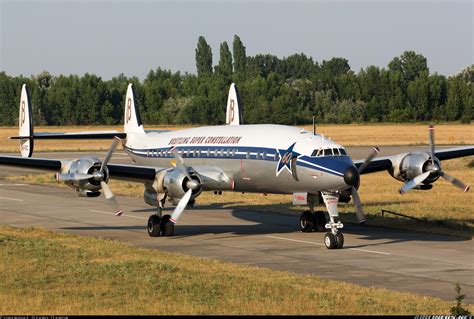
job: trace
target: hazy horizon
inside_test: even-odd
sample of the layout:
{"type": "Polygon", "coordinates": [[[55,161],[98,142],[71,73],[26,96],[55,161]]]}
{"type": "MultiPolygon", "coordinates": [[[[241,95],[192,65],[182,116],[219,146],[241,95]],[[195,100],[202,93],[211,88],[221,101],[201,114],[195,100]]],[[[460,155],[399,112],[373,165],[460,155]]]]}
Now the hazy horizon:
{"type": "Polygon", "coordinates": [[[303,53],[319,62],[336,57],[347,58],[354,73],[371,65],[386,67],[390,60],[406,51],[412,50],[425,56],[431,73],[438,73],[449,76],[458,72],[473,63],[473,5],[471,1],[335,1],[174,1],[19,1],[1,0],[1,70],[10,75],[35,75],[45,70],[55,75],[93,73],[107,80],[122,73],[128,76],[136,76],[143,80],[149,71],[158,67],[176,72],[196,74],[195,50],[199,36],[204,36],[212,49],[214,66],[219,62],[219,45],[226,40],[232,50],[233,35],[238,34],[246,48],[247,56],[259,54],[273,54],[281,58],[297,53],[303,53]]]}

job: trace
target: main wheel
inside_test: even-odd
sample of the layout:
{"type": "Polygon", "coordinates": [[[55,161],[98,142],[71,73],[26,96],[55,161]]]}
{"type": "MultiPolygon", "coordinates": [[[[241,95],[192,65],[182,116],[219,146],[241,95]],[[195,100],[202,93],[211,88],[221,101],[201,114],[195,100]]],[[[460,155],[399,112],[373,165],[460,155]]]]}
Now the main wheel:
{"type": "Polygon", "coordinates": [[[315,218],[314,231],[318,232],[322,232],[325,230],[325,226],[327,222],[326,216],[324,212],[322,211],[319,211],[315,212],[315,218]]]}
{"type": "Polygon", "coordinates": [[[343,247],[344,241],[344,237],[342,233],[338,232],[336,235],[336,247],[337,249],[341,249],[343,247]]]}
{"type": "Polygon", "coordinates": [[[157,237],[160,236],[161,226],[161,222],[160,218],[156,215],[151,215],[149,218],[147,226],[147,228],[149,236],[153,237],[157,237]]]}
{"type": "Polygon", "coordinates": [[[304,232],[312,232],[313,229],[315,224],[315,220],[313,215],[311,212],[307,211],[306,211],[304,212],[303,212],[300,218],[300,223],[301,231],[304,232]]]}
{"type": "Polygon", "coordinates": [[[174,222],[173,224],[170,220],[171,215],[164,215],[161,221],[161,229],[163,236],[173,236],[174,232],[174,222]]]}
{"type": "Polygon", "coordinates": [[[337,245],[336,237],[333,233],[329,232],[327,233],[326,233],[324,241],[327,248],[328,249],[335,249],[337,245]]]}

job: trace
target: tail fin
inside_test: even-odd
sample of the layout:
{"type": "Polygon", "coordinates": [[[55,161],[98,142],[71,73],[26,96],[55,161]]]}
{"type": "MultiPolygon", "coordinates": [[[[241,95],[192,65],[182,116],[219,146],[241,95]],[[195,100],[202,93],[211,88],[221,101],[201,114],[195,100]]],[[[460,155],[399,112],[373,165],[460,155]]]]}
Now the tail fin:
{"type": "Polygon", "coordinates": [[[226,120],[226,124],[233,125],[239,125],[243,124],[243,117],[240,98],[236,85],[232,83],[229,90],[228,98],[227,103],[226,120]]]}
{"type": "Polygon", "coordinates": [[[29,96],[26,84],[23,84],[21,92],[19,114],[19,126],[20,146],[20,150],[22,157],[31,157],[33,153],[34,143],[33,134],[33,130],[32,113],[31,106],[29,102],[29,96]]]}
{"type": "Polygon", "coordinates": [[[139,113],[135,103],[133,86],[131,82],[128,86],[126,96],[125,103],[124,126],[124,133],[145,133],[143,127],[139,113]]]}

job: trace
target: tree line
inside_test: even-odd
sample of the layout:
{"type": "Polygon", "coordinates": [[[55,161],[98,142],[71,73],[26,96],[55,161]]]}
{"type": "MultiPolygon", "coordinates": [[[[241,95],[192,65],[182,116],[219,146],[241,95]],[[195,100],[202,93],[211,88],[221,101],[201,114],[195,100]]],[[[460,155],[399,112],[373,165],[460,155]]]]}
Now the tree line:
{"type": "Polygon", "coordinates": [[[453,121],[469,123],[474,115],[473,83],[474,79],[474,65],[469,66],[457,75],[448,77],[435,73],[430,75],[426,57],[413,51],[406,51],[391,60],[385,69],[371,65],[356,73],[351,69],[347,59],[338,57],[318,62],[302,53],[282,58],[269,54],[246,55],[246,49],[240,38],[235,34],[232,45],[232,52],[227,42],[220,43],[219,61],[214,66],[212,50],[203,36],[199,37],[195,52],[197,74],[174,72],[160,68],[150,71],[142,82],[136,77],[127,77],[121,74],[106,81],[93,74],[52,76],[47,70],[29,78],[21,76],[9,76],[4,72],[0,72],[0,125],[17,125],[20,90],[23,83],[28,83],[35,125],[85,125],[122,123],[125,93],[129,81],[134,84],[135,96],[143,121],[147,124],[223,124],[225,120],[225,107],[229,85],[234,81],[237,85],[241,96],[245,123],[305,124],[311,123],[313,114],[318,123],[331,123],[453,121]]]}

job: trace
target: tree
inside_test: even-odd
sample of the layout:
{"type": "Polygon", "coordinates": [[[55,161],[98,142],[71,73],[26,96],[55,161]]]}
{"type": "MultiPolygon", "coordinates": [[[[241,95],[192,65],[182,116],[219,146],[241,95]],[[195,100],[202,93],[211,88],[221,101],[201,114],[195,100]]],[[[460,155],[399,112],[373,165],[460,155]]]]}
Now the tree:
{"type": "Polygon", "coordinates": [[[234,71],[237,72],[244,73],[246,69],[246,49],[241,40],[237,35],[234,35],[233,47],[234,67],[234,71]]]}
{"type": "Polygon", "coordinates": [[[228,46],[227,42],[223,42],[220,46],[220,57],[219,64],[216,68],[216,72],[226,78],[230,78],[232,74],[233,70],[232,61],[232,55],[228,46]]]}
{"type": "Polygon", "coordinates": [[[197,49],[196,47],[195,54],[197,73],[199,77],[206,76],[212,74],[212,52],[211,48],[207,43],[204,37],[200,36],[198,40],[197,49]]]}
{"type": "Polygon", "coordinates": [[[389,68],[392,72],[399,71],[403,73],[405,81],[409,82],[412,81],[421,74],[421,72],[429,72],[427,65],[427,60],[424,56],[413,51],[405,51],[400,57],[396,57],[388,64],[389,68]]]}

